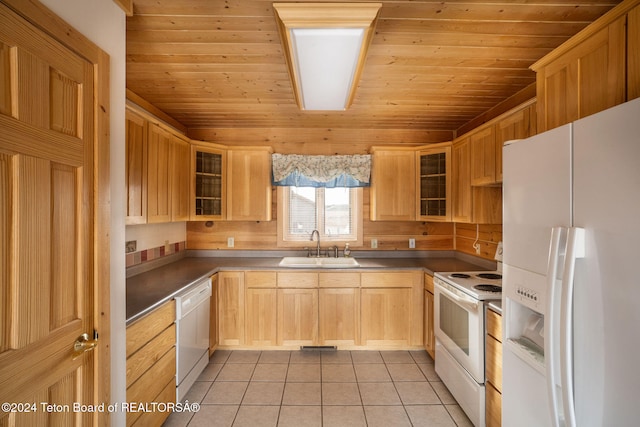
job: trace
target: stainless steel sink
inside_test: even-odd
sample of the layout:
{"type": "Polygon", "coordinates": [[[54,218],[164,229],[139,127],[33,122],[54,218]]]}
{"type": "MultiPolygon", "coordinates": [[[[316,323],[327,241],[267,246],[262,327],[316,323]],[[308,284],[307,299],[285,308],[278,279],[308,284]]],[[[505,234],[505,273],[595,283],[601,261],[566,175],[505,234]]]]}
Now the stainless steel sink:
{"type": "Polygon", "coordinates": [[[359,267],[360,265],[355,258],[324,258],[302,257],[283,257],[279,264],[280,267],[299,268],[352,268],[359,267]]]}

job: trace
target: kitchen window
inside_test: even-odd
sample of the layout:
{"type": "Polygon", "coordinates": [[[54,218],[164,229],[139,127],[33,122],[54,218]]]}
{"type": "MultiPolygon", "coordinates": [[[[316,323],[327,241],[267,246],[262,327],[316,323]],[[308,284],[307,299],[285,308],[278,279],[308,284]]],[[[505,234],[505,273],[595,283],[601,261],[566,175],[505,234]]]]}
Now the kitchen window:
{"type": "Polygon", "coordinates": [[[278,187],[278,246],[289,247],[311,247],[310,237],[313,230],[318,230],[320,234],[320,241],[329,244],[325,246],[347,244],[362,245],[362,188],[346,188],[342,187],[330,188],[297,187],[292,186],[278,187]]]}

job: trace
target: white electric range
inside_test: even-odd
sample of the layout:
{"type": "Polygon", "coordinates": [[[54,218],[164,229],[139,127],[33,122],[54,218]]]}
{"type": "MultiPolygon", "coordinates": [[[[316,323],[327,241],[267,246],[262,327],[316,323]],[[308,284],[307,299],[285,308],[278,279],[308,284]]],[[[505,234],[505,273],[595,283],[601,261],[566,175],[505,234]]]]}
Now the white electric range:
{"type": "Polygon", "coordinates": [[[502,283],[502,273],[497,271],[472,271],[468,272],[445,272],[435,273],[434,278],[436,357],[435,370],[475,426],[480,427],[485,426],[485,306],[488,302],[501,299],[502,283]]]}

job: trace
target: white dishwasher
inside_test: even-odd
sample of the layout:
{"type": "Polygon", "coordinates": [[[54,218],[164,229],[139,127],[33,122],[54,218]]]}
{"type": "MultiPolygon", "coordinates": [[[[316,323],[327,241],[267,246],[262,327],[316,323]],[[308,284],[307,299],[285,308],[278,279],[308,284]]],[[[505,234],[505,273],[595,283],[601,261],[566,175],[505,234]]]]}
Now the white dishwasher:
{"type": "Polygon", "coordinates": [[[211,278],[198,283],[182,294],[176,296],[176,322],[177,338],[176,365],[176,402],[182,401],[189,390],[200,374],[208,364],[210,300],[212,293],[211,278]]]}

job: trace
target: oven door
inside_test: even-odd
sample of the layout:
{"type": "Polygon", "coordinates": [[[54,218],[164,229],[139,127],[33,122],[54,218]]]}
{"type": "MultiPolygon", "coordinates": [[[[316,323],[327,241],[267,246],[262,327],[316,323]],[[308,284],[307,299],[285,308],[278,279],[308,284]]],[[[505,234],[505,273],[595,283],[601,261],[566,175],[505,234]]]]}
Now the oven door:
{"type": "Polygon", "coordinates": [[[435,318],[435,335],[444,348],[479,384],[483,384],[485,376],[484,367],[484,340],[483,303],[441,280],[437,278],[434,280],[435,318]]]}

